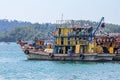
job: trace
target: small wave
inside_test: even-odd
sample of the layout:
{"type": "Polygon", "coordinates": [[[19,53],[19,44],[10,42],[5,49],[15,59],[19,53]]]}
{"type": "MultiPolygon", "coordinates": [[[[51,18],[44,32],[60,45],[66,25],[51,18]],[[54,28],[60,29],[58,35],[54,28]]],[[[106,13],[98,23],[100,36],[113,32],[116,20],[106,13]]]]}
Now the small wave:
{"type": "Polygon", "coordinates": [[[0,59],[0,62],[19,62],[20,60],[19,59],[15,59],[3,58],[4,59],[0,59]]]}
{"type": "Polygon", "coordinates": [[[5,80],[4,77],[0,75],[0,80],[5,80]]]}
{"type": "Polygon", "coordinates": [[[0,45],[11,45],[9,44],[13,45],[17,45],[16,44],[15,42],[0,42],[0,45]]]}
{"type": "Polygon", "coordinates": [[[8,43],[4,42],[0,42],[0,45],[8,45],[8,43]]]}

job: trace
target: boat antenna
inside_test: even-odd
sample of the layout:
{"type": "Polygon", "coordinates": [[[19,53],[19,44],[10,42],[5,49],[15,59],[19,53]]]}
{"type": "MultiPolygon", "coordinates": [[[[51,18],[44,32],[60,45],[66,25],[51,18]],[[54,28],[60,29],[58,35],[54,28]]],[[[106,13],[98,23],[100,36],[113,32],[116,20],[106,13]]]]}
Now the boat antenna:
{"type": "Polygon", "coordinates": [[[63,13],[61,16],[61,26],[63,22],[63,13]]]}
{"type": "Polygon", "coordinates": [[[61,20],[63,20],[63,13],[61,16],[61,20]]]}

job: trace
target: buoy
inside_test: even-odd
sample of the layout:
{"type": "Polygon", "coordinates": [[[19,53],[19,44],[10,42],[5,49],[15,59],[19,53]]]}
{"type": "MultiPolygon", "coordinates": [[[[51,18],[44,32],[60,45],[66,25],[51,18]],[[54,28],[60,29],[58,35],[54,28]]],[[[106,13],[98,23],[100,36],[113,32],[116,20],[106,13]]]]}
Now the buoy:
{"type": "Polygon", "coordinates": [[[24,52],[25,54],[29,54],[29,50],[25,50],[24,52]]]}

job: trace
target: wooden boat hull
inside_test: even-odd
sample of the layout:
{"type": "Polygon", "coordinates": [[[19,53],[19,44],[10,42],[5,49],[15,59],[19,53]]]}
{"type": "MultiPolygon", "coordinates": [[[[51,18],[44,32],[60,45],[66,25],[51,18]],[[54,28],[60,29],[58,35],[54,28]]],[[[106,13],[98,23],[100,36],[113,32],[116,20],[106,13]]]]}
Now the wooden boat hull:
{"type": "Polygon", "coordinates": [[[29,51],[29,53],[27,53],[25,52],[26,55],[28,60],[46,60],[61,61],[111,61],[115,55],[113,54],[101,54],[93,53],[89,54],[85,53],[84,55],[78,54],[71,54],[73,55],[67,54],[53,54],[42,52],[29,51]]]}

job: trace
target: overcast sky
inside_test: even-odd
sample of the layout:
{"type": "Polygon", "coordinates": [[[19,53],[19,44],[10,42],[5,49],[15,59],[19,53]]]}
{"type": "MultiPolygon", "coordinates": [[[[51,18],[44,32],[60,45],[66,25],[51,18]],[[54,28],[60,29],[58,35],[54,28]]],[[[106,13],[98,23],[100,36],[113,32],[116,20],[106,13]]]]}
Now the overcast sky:
{"type": "Polygon", "coordinates": [[[38,22],[40,23],[51,22],[55,22],[57,20],[61,19],[61,15],[63,14],[63,19],[83,20],[86,20],[99,21],[102,16],[106,17],[105,18],[105,22],[116,24],[120,24],[120,0],[0,0],[0,19],[5,19],[14,20],[14,19],[22,21],[29,21],[34,23],[38,22]]]}

